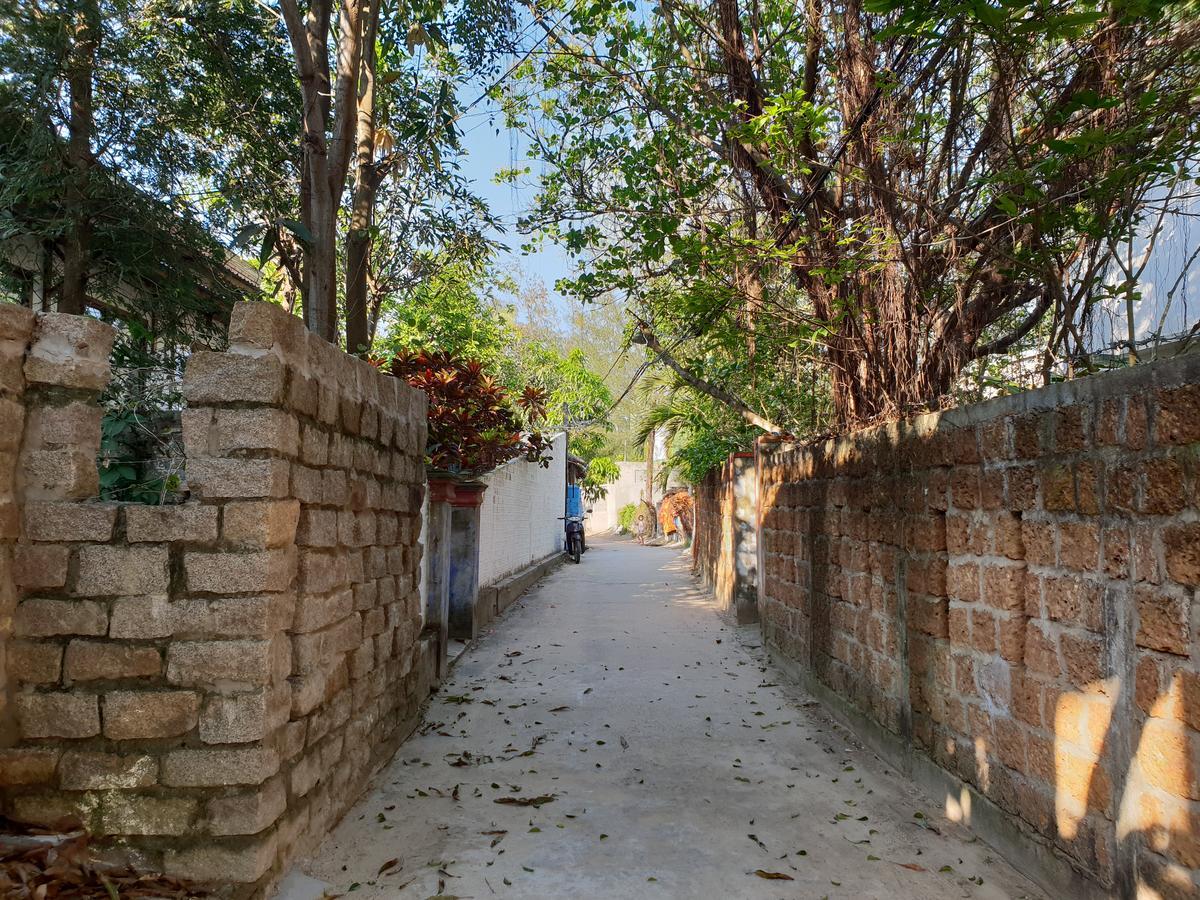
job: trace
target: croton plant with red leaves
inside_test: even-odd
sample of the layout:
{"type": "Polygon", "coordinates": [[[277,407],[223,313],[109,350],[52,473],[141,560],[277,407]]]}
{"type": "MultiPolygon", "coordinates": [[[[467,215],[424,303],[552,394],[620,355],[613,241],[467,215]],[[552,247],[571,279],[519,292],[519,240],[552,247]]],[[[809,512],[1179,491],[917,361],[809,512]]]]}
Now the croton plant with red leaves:
{"type": "Polygon", "coordinates": [[[427,462],[433,470],[454,475],[471,476],[482,474],[511,459],[522,457],[548,467],[550,445],[544,435],[532,429],[546,417],[546,393],[529,386],[515,400],[486,370],[479,361],[459,359],[445,352],[417,351],[396,356],[390,364],[390,373],[426,393],[429,405],[428,418],[427,462]]]}

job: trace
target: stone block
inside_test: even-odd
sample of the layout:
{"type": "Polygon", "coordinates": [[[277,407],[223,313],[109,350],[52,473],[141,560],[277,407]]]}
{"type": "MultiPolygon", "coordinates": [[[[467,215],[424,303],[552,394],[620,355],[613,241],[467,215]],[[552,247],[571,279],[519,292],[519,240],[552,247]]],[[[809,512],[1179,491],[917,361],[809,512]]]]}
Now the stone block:
{"type": "Polygon", "coordinates": [[[7,647],[8,667],[8,675],[13,681],[28,684],[56,683],[61,676],[63,651],[61,644],[45,641],[12,640],[7,647]]]}
{"type": "Polygon", "coordinates": [[[78,549],[78,572],[75,580],[74,593],[83,596],[141,595],[167,592],[169,585],[167,548],[162,546],[123,547],[119,546],[87,545],[78,549]]]}
{"type": "Polygon", "coordinates": [[[177,505],[155,506],[131,505],[126,507],[126,539],[132,543],[155,542],[163,543],[172,542],[205,543],[215,541],[218,535],[218,507],[201,505],[195,502],[177,505]]]}
{"type": "Polygon", "coordinates": [[[1137,751],[1137,764],[1143,777],[1153,786],[1174,796],[1192,800],[1200,800],[1200,774],[1193,762],[1200,757],[1200,735],[1186,728],[1182,724],[1158,719],[1148,719],[1140,736],[1137,751]]]}
{"type": "Polygon", "coordinates": [[[323,491],[322,470],[298,464],[292,466],[291,495],[304,504],[318,504],[323,502],[323,491]]]}
{"type": "Polygon", "coordinates": [[[24,361],[25,344],[21,342],[0,339],[0,395],[6,395],[12,397],[18,397],[23,394],[25,386],[23,371],[24,361]]]}
{"type": "Polygon", "coordinates": [[[184,637],[217,638],[221,637],[240,638],[268,637],[291,626],[295,602],[295,597],[288,592],[254,597],[207,599],[187,599],[175,601],[172,607],[172,626],[174,635],[184,637]]]}
{"type": "Polygon", "coordinates": [[[349,663],[351,677],[355,679],[363,678],[373,669],[375,660],[375,645],[371,637],[366,637],[351,654],[349,663]]]}
{"type": "Polygon", "coordinates": [[[199,730],[201,740],[208,744],[247,743],[263,739],[275,728],[286,722],[290,711],[290,694],[286,689],[264,688],[253,692],[225,695],[212,695],[206,701],[200,717],[199,730]]]}
{"type": "Polygon", "coordinates": [[[114,790],[131,789],[152,786],[157,783],[158,761],[154,756],[138,754],[128,755],[108,753],[67,751],[63,756],[59,773],[59,786],[66,790],[114,790]]]}
{"type": "Polygon", "coordinates": [[[1024,608],[1024,566],[1015,565],[1011,566],[986,566],[982,568],[983,584],[983,592],[980,598],[986,604],[996,609],[1011,611],[1018,611],[1024,608]]]}
{"type": "Polygon", "coordinates": [[[95,455],[71,447],[53,450],[27,450],[22,457],[26,498],[30,500],[45,499],[84,499],[96,496],[99,492],[99,479],[95,455]]]}
{"type": "Polygon", "coordinates": [[[60,791],[49,793],[22,793],[12,797],[7,809],[6,814],[15,821],[53,829],[59,821],[69,818],[82,820],[86,827],[94,828],[99,825],[98,816],[91,816],[92,812],[84,807],[81,795],[68,794],[60,791]]]}
{"type": "Polygon", "coordinates": [[[1181,656],[1188,656],[1190,647],[1190,597],[1187,593],[1162,587],[1139,585],[1133,590],[1138,614],[1137,646],[1143,647],[1181,656]]]}
{"type": "Polygon", "coordinates": [[[1171,579],[1182,585],[1189,587],[1200,587],[1200,523],[1193,522],[1164,528],[1162,539],[1167,571],[1171,579]]]}
{"type": "Polygon", "coordinates": [[[306,425],[302,430],[300,455],[303,462],[310,466],[323,466],[328,463],[329,455],[329,435],[316,426],[306,425]]]}
{"type": "Polygon", "coordinates": [[[31,449],[68,448],[93,454],[100,446],[103,410],[97,402],[74,401],[60,405],[32,405],[27,411],[25,446],[31,449]]]}
{"type": "Polygon", "coordinates": [[[291,588],[296,566],[296,550],[290,548],[243,552],[189,552],[184,555],[188,591],[220,594],[281,591],[291,588]]]}
{"type": "Polygon", "coordinates": [[[115,740],[146,739],[178,736],[190,731],[197,725],[200,702],[199,694],[189,691],[153,690],[149,691],[113,691],[104,696],[104,735],[115,740]]]}
{"type": "Polygon", "coordinates": [[[197,459],[211,456],[216,453],[213,425],[216,411],[209,407],[187,407],[181,411],[181,424],[182,438],[185,455],[190,459],[197,459]]]}
{"type": "Polygon", "coordinates": [[[287,405],[299,414],[310,417],[314,417],[318,415],[320,389],[317,383],[313,378],[294,372],[290,381],[288,390],[287,405]]]}
{"type": "Polygon", "coordinates": [[[38,317],[25,365],[25,377],[28,383],[100,391],[106,387],[110,376],[109,358],[116,333],[112,327],[89,316],[80,316],[57,313],[43,313],[38,317]]]}
{"type": "Polygon", "coordinates": [[[61,635],[103,636],[108,628],[108,611],[103,604],[92,601],[31,598],[23,601],[17,608],[14,624],[14,634],[24,637],[43,637],[61,635]]]}
{"type": "Polygon", "coordinates": [[[330,642],[330,628],[315,632],[293,635],[291,639],[293,644],[292,661],[292,674],[306,675],[323,669],[331,661],[332,653],[330,642]]]}
{"type": "Polygon", "coordinates": [[[280,404],[284,398],[285,370],[283,362],[273,354],[254,357],[231,353],[200,351],[191,356],[185,369],[183,391],[189,405],[195,406],[230,403],[248,403],[270,405],[280,404]]]}
{"type": "Polygon", "coordinates": [[[24,738],[64,738],[73,739],[93,737],[100,734],[100,722],[98,698],[91,694],[56,692],[52,693],[23,693],[16,696],[15,707],[21,733],[24,738]]]}
{"type": "Polygon", "coordinates": [[[275,861],[277,845],[277,836],[274,830],[250,844],[242,840],[228,844],[213,843],[196,845],[180,850],[167,850],[164,855],[164,871],[170,876],[201,882],[220,882],[253,883],[269,870],[275,861]]]}
{"type": "Polygon", "coordinates": [[[21,544],[13,548],[13,564],[12,575],[15,585],[25,591],[60,588],[66,585],[69,560],[69,546],[57,544],[21,544]]]}
{"type": "Polygon", "coordinates": [[[276,458],[262,459],[230,459],[205,457],[189,459],[186,472],[189,485],[203,497],[209,499],[260,498],[287,497],[289,488],[290,466],[286,460],[276,458]]]}
{"type": "Polygon", "coordinates": [[[113,638],[145,640],[171,636],[173,627],[173,606],[164,595],[120,598],[112,602],[111,621],[109,628],[109,636],[113,638]]]}
{"type": "Polygon", "coordinates": [[[322,501],[326,506],[342,507],[348,502],[349,496],[346,473],[336,469],[328,469],[323,471],[323,482],[322,501]]]}
{"type": "Polygon", "coordinates": [[[1102,687],[1098,684],[1107,674],[1104,657],[1103,639],[1089,635],[1078,635],[1064,632],[1060,637],[1060,645],[1065,672],[1071,684],[1078,688],[1086,690],[1095,690],[1102,687]]]}
{"type": "Polygon", "coordinates": [[[116,792],[107,797],[105,802],[99,809],[100,822],[98,830],[107,835],[150,836],[178,836],[188,834],[192,829],[192,822],[199,812],[199,802],[191,797],[138,795],[116,792]]]}
{"type": "Polygon", "coordinates": [[[71,641],[67,648],[65,658],[64,681],[111,680],[145,677],[156,677],[161,673],[162,661],[158,648],[110,642],[77,639],[71,641]]]}
{"type": "Polygon", "coordinates": [[[10,498],[0,498],[0,541],[7,543],[17,540],[20,535],[20,511],[15,501],[10,498]]]}
{"type": "Polygon", "coordinates": [[[372,545],[375,541],[376,530],[375,515],[370,512],[355,512],[347,510],[340,510],[338,516],[338,528],[339,542],[346,547],[366,547],[372,545]]]}
{"type": "Polygon", "coordinates": [[[25,409],[19,402],[0,396],[0,493],[10,495],[15,491],[17,466],[17,457],[24,431],[25,409]]]}
{"type": "Polygon", "coordinates": [[[300,514],[300,501],[293,500],[232,502],[225,505],[223,512],[223,532],[226,540],[237,545],[254,548],[272,548],[288,546],[296,540],[297,526],[300,514]]]}
{"type": "Polygon", "coordinates": [[[310,594],[325,593],[348,585],[350,579],[344,554],[306,550],[301,553],[300,560],[299,590],[310,594]]]}
{"type": "Polygon", "coordinates": [[[1161,444],[1191,444],[1200,441],[1200,384],[1189,384],[1178,387],[1160,390],[1157,396],[1157,415],[1155,425],[1155,438],[1161,444]]]}
{"type": "Polygon", "coordinates": [[[15,341],[25,344],[30,340],[35,324],[35,315],[33,311],[23,306],[16,304],[6,303],[0,306],[0,340],[8,340],[15,341]]]}
{"type": "Polygon", "coordinates": [[[277,773],[280,759],[274,749],[260,747],[241,749],[181,749],[168,752],[162,762],[161,783],[175,787],[208,787],[234,785],[258,785],[277,773]]]}
{"type": "Polygon", "coordinates": [[[53,502],[35,502],[26,504],[23,519],[25,537],[32,541],[51,542],[106,542],[111,540],[116,521],[117,507],[113,504],[53,502]]]}
{"type": "Polygon", "coordinates": [[[328,690],[328,673],[321,671],[302,676],[294,676],[289,679],[292,693],[292,717],[296,718],[308,715],[324,701],[328,690]]]}
{"type": "Polygon", "coordinates": [[[316,751],[311,751],[294,765],[290,774],[290,785],[292,793],[296,796],[303,797],[317,784],[321,776],[320,754],[316,751]]]}
{"type": "Polygon", "coordinates": [[[300,546],[321,547],[335,547],[338,541],[337,530],[338,514],[336,510],[328,509],[316,509],[306,507],[300,512],[296,541],[300,546]]]}
{"type": "Polygon", "coordinates": [[[243,450],[256,450],[269,451],[290,457],[296,456],[299,451],[299,424],[295,416],[284,410],[273,408],[235,408],[217,410],[214,438],[217,450],[222,453],[243,450]]]}
{"type": "Polygon", "coordinates": [[[232,641],[178,641],[171,644],[167,657],[167,680],[173,684],[184,685],[211,685],[224,682],[257,685],[265,685],[270,682],[273,669],[272,642],[263,640],[236,640],[232,641]]]}
{"type": "Polygon", "coordinates": [[[61,753],[57,748],[8,748],[0,750],[0,786],[9,787],[48,784],[53,781],[61,753]]]}
{"type": "Polygon", "coordinates": [[[286,793],[283,778],[273,778],[255,791],[214,798],[208,802],[207,811],[210,832],[215,835],[247,835],[259,833],[277,821],[286,809],[286,793]]]}
{"type": "Polygon", "coordinates": [[[320,629],[349,615],[353,610],[353,593],[349,587],[329,594],[303,594],[297,597],[292,630],[298,633],[310,632],[320,629]]]}
{"type": "Polygon", "coordinates": [[[263,301],[240,301],[232,307],[228,334],[232,352],[252,356],[259,355],[259,351],[272,351],[282,359],[300,365],[307,363],[307,343],[303,321],[278,305],[263,301]]]}

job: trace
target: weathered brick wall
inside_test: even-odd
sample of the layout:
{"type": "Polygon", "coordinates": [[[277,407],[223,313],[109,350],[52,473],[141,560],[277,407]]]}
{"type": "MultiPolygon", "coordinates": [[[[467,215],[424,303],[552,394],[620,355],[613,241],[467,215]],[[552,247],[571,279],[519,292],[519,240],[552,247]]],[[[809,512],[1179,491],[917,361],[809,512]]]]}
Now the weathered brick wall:
{"type": "Polygon", "coordinates": [[[25,424],[17,475],[18,530],[7,528],[17,598],[6,668],[13,716],[0,757],[4,812],[18,820],[48,824],[68,814],[132,849],[142,866],[180,876],[262,887],[325,834],[410,730],[431,679],[432,654],[419,635],[419,516],[424,482],[425,396],[307,333],[299,320],[268,304],[247,303],[233,310],[229,352],[197,352],[186,365],[183,421],[190,500],[179,506],[151,507],[96,502],[97,397],[107,380],[108,328],[88,318],[39,316],[23,363],[25,424]]]}
{"type": "Polygon", "coordinates": [[[732,487],[726,465],[711,469],[702,481],[693,486],[695,529],[692,546],[693,570],[713,591],[715,597],[722,606],[728,606],[731,598],[732,576],[732,542],[725,539],[729,536],[728,524],[732,510],[732,487]]]}
{"type": "Polygon", "coordinates": [[[696,534],[693,543],[693,570],[712,588],[715,598],[724,609],[734,609],[738,623],[757,621],[757,479],[753,454],[736,453],[729,456],[724,465],[710,471],[702,482],[694,487],[696,534]]]}
{"type": "Polygon", "coordinates": [[[875,722],[978,790],[1038,841],[1051,844],[1075,866],[1129,896],[1145,885],[1167,898],[1200,894],[1200,602],[1200,360],[1192,357],[1111,373],[808,446],[760,446],[764,554],[763,625],[767,643],[875,722]]]}

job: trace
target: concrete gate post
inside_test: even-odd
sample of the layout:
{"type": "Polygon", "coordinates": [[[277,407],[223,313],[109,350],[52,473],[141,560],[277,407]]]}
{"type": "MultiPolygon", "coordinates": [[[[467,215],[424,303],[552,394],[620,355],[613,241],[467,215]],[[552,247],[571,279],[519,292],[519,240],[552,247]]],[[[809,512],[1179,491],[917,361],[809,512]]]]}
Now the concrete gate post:
{"type": "Polygon", "coordinates": [[[729,464],[732,491],[733,565],[733,601],[737,624],[749,624],[759,621],[758,602],[759,561],[758,544],[758,485],[756,461],[753,453],[738,453],[730,455],[729,464]]]}
{"type": "Polygon", "coordinates": [[[480,509],[486,485],[480,482],[456,483],[450,506],[448,600],[449,606],[449,637],[461,640],[471,640],[478,635],[481,619],[477,612],[479,593],[479,563],[480,509]]]}
{"type": "Polygon", "coordinates": [[[439,680],[446,675],[449,633],[450,559],[452,507],[449,500],[454,494],[454,482],[432,477],[429,481],[428,510],[425,559],[427,588],[424,622],[426,630],[436,633],[436,676],[439,680]]]}

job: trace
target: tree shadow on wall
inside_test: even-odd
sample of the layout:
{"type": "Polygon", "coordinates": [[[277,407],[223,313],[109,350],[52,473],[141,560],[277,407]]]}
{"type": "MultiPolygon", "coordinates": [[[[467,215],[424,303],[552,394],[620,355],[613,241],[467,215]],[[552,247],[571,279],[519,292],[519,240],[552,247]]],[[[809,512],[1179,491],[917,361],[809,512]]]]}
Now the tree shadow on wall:
{"type": "MultiPolygon", "coordinates": [[[[1087,809],[1109,811],[1114,845],[1110,863],[1115,889],[1121,897],[1178,900],[1200,897],[1200,886],[1190,870],[1200,868],[1200,813],[1194,800],[1200,799],[1200,772],[1195,750],[1200,744],[1185,723],[1200,723],[1200,702],[1195,691],[1184,690],[1184,680],[1197,674],[1173,666],[1164,673],[1158,660],[1142,654],[1142,673],[1135,674],[1131,665],[1126,666],[1125,677],[1112,675],[1105,685],[1114,695],[1095,762],[1088,777],[1087,809]]],[[[1081,822],[1057,800],[1065,774],[1056,763],[1056,828],[1064,838],[1079,837],[1081,822]]],[[[1055,714],[1064,710],[1064,698],[1059,698],[1055,714]]]]}

